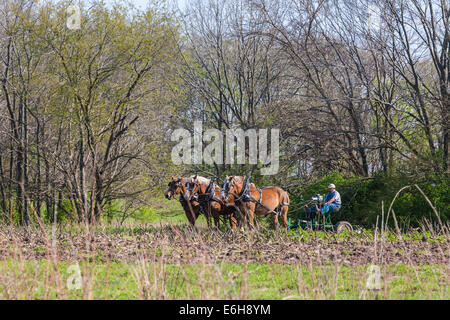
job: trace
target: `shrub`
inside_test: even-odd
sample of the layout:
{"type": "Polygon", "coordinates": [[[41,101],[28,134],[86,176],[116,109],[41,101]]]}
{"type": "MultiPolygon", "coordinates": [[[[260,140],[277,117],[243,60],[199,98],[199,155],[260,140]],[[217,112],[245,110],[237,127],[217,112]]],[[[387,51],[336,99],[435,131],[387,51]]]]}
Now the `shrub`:
{"type": "MultiPolygon", "coordinates": [[[[343,207],[334,220],[347,220],[355,224],[361,224],[368,227],[375,225],[377,216],[381,216],[381,203],[384,202],[385,214],[397,192],[404,186],[413,186],[401,193],[393,205],[393,209],[401,227],[417,226],[424,219],[435,221],[436,217],[432,209],[420,192],[414,185],[418,185],[431,201],[440,215],[443,221],[448,221],[450,214],[450,191],[449,180],[445,177],[437,177],[420,180],[416,180],[400,175],[377,175],[371,178],[345,177],[338,172],[334,172],[305,185],[292,189],[290,193],[292,208],[296,208],[301,199],[309,199],[317,194],[325,194],[329,183],[334,183],[342,198],[343,207]]],[[[291,210],[291,215],[295,215],[297,210],[291,210]]],[[[393,221],[389,220],[390,225],[393,226],[393,221]]]]}

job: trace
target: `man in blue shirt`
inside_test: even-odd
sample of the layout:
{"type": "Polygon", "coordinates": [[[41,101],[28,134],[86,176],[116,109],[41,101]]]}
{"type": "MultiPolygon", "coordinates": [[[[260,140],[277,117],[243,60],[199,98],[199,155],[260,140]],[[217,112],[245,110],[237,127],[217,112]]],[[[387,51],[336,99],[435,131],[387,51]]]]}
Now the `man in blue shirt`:
{"type": "Polygon", "coordinates": [[[329,212],[336,212],[340,210],[342,204],[341,201],[341,197],[338,191],[335,190],[335,185],[331,183],[328,187],[328,192],[324,200],[324,205],[322,209],[322,214],[324,215],[328,213],[329,212]]]}

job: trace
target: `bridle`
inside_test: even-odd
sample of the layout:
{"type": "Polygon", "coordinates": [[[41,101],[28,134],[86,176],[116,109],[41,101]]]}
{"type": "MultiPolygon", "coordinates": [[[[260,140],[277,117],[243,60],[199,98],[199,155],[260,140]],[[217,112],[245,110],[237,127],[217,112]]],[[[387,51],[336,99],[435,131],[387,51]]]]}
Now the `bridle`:
{"type": "Polygon", "coordinates": [[[190,193],[189,202],[192,198],[200,203],[203,203],[213,201],[218,202],[222,204],[223,202],[222,200],[215,197],[215,186],[213,182],[211,181],[210,185],[206,189],[205,193],[199,193],[200,188],[200,184],[196,181],[191,181],[187,182],[186,187],[185,197],[187,200],[187,196],[188,192],[190,193]]]}
{"type": "MultiPolygon", "coordinates": [[[[263,204],[263,194],[262,189],[259,188],[255,189],[259,192],[260,196],[259,201],[253,198],[250,193],[250,187],[251,183],[250,183],[249,179],[245,180],[241,191],[238,196],[236,193],[229,193],[230,186],[229,184],[230,182],[228,178],[225,181],[224,186],[222,190],[222,198],[225,193],[228,195],[230,194],[234,197],[234,201],[237,202],[241,201],[244,202],[253,202],[257,206],[261,206],[269,212],[266,216],[270,213],[274,213],[278,215],[281,213],[274,210],[272,210],[263,204]],[[228,183],[228,193],[226,187],[228,183]]],[[[280,207],[289,206],[289,203],[282,202],[280,207]]],[[[232,185],[234,188],[234,180],[232,185]]]]}
{"type": "Polygon", "coordinates": [[[233,192],[230,192],[230,187],[235,187],[235,180],[233,179],[226,178],[224,182],[224,187],[223,185],[221,196],[222,200],[223,200],[231,194],[236,202],[242,200],[246,195],[249,189],[249,185],[248,181],[244,181],[244,185],[239,195],[233,192]]]}
{"type": "Polygon", "coordinates": [[[172,180],[168,185],[169,188],[167,192],[171,192],[170,199],[174,199],[176,194],[178,194],[177,190],[179,189],[177,188],[181,188],[181,184],[180,181],[174,180],[172,180]]]}
{"type": "Polygon", "coordinates": [[[195,191],[195,194],[193,190],[198,189],[198,183],[190,179],[186,184],[186,189],[184,194],[184,198],[188,201],[189,201],[193,200],[191,199],[198,200],[199,196],[198,191],[195,191]],[[188,192],[190,193],[188,197],[188,192]]]}
{"type": "Polygon", "coordinates": [[[183,185],[181,181],[181,179],[177,180],[174,180],[169,183],[169,190],[167,191],[171,191],[171,194],[170,199],[174,199],[176,195],[180,195],[179,201],[182,202],[186,201],[185,200],[185,196],[183,196],[187,193],[185,191],[183,195],[183,185]]]}

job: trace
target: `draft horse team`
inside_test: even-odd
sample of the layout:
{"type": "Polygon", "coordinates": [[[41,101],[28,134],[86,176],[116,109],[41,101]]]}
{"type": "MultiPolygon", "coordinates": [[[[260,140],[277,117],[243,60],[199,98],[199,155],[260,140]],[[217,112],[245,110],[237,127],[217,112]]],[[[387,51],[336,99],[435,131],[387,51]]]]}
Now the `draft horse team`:
{"type": "Polygon", "coordinates": [[[289,207],[289,197],[287,192],[278,187],[257,188],[253,183],[241,176],[227,176],[224,181],[222,189],[211,180],[197,175],[192,175],[188,177],[176,178],[172,177],[172,179],[168,185],[168,189],[165,193],[165,197],[170,200],[179,197],[180,202],[191,225],[194,226],[198,217],[202,214],[206,217],[208,227],[212,227],[212,218],[214,221],[215,227],[219,228],[221,217],[228,218],[232,229],[234,229],[238,226],[242,229],[247,227],[251,228],[255,227],[254,215],[262,215],[266,216],[271,215],[275,229],[279,229],[279,217],[284,230],[288,227],[287,215],[289,207]]]}

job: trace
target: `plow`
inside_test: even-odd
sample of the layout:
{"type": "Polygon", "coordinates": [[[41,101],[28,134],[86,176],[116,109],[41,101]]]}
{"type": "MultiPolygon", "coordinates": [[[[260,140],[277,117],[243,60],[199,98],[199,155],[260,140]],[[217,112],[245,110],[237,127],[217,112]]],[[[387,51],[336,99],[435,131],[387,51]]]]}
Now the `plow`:
{"type": "Polygon", "coordinates": [[[306,230],[319,230],[337,232],[337,233],[348,232],[362,228],[362,226],[354,225],[347,221],[339,221],[333,224],[333,217],[332,219],[333,212],[329,212],[324,215],[321,213],[321,209],[323,198],[319,195],[318,195],[309,200],[300,199],[299,204],[297,207],[296,213],[294,218],[288,218],[288,229],[291,230],[301,229],[306,230]]]}
{"type": "Polygon", "coordinates": [[[353,225],[347,221],[339,221],[335,223],[336,213],[340,211],[340,207],[335,211],[330,211],[322,214],[324,199],[321,195],[317,195],[310,200],[305,200],[301,198],[295,206],[290,203],[288,193],[281,188],[275,187],[258,188],[245,177],[237,176],[226,177],[222,189],[211,180],[197,175],[176,179],[172,176],[172,180],[168,185],[169,189],[165,193],[166,198],[170,200],[178,196],[189,221],[193,226],[201,213],[207,217],[208,227],[212,227],[210,219],[214,217],[214,223],[217,228],[222,224],[230,224],[232,229],[247,224],[253,229],[255,215],[266,216],[271,216],[276,230],[279,225],[278,219],[280,219],[284,228],[288,230],[302,229],[307,230],[320,230],[340,233],[345,232],[350,232],[356,229],[362,229],[361,226],[353,225]]]}

